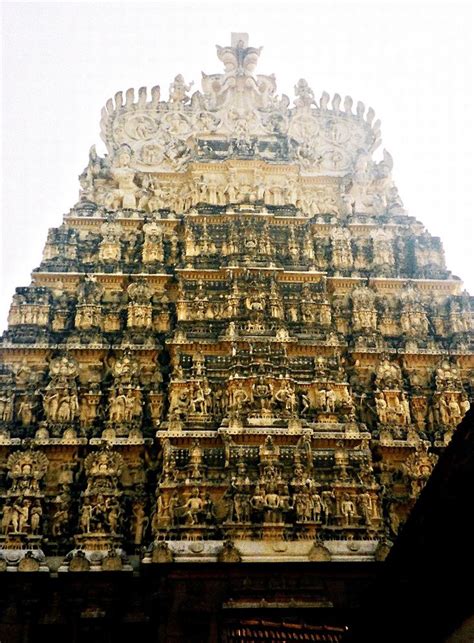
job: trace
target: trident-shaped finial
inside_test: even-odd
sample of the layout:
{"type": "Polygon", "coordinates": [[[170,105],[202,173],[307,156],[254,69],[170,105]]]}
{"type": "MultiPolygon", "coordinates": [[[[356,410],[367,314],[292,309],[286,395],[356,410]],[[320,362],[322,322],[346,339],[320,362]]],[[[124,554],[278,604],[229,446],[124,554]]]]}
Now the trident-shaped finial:
{"type": "Polygon", "coordinates": [[[249,47],[248,42],[249,38],[247,33],[231,33],[231,46],[223,47],[216,45],[218,57],[224,64],[226,74],[247,75],[252,75],[258,61],[262,48],[249,47]]]}
{"type": "Polygon", "coordinates": [[[234,48],[244,49],[248,47],[249,37],[248,33],[241,33],[231,32],[231,47],[234,48]]]}

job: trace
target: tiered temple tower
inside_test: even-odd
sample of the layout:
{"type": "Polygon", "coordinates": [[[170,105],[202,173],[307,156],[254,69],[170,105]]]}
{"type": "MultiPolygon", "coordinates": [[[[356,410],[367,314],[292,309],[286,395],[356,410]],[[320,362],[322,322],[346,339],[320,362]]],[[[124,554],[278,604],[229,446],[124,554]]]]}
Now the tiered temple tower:
{"type": "Polygon", "coordinates": [[[132,570],[174,561],[240,562],[367,561],[383,558],[443,449],[469,405],[474,373],[470,298],[446,268],[441,243],[405,211],[391,176],[392,158],[386,150],[378,163],[372,156],[380,144],[380,122],[363,103],[323,93],[319,101],[305,80],[297,81],[294,100],[277,95],[274,75],[253,74],[261,51],[248,45],[247,34],[233,34],[231,46],[216,48],[225,71],[202,77],[202,90],[190,94],[191,84],[177,74],[164,101],[159,86],[117,93],[102,110],[101,129],[108,153],[102,159],[92,146],[87,167],[80,176],[80,200],[48,236],[41,265],[33,272],[31,285],[16,290],[0,351],[1,568],[7,570],[132,570]]]}

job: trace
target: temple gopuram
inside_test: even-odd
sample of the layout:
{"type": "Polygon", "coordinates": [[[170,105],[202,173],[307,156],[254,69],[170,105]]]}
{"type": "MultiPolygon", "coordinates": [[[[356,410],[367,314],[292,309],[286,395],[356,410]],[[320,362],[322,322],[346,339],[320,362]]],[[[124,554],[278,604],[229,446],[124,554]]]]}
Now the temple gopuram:
{"type": "Polygon", "coordinates": [[[405,210],[392,177],[393,157],[381,145],[380,122],[365,104],[323,92],[319,100],[305,79],[296,82],[293,99],[277,93],[275,76],[255,73],[261,49],[249,46],[247,34],[232,34],[231,45],[216,49],[222,72],[202,75],[200,91],[178,73],[165,96],[159,86],[117,93],[102,109],[101,134],[108,152],[102,158],[92,146],[87,166],[80,176],[80,198],[57,228],[49,230],[40,266],[33,271],[30,286],[17,287],[0,347],[0,572],[0,640],[16,643],[143,640],[175,642],[291,640],[342,641],[365,588],[371,582],[468,406],[474,390],[474,360],[470,297],[446,267],[441,242],[405,210]]]}

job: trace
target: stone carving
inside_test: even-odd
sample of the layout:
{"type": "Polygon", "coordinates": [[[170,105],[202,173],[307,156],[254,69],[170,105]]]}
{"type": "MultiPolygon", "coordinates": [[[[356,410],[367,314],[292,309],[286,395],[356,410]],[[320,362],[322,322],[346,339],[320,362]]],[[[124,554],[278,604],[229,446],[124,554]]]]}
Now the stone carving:
{"type": "Polygon", "coordinates": [[[170,102],[175,103],[188,103],[191,99],[187,94],[190,90],[193,84],[193,82],[186,84],[182,75],[178,74],[173,81],[170,86],[170,102]]]}
{"type": "Polygon", "coordinates": [[[94,275],[86,275],[78,287],[78,301],[76,309],[75,322],[75,327],[84,330],[88,330],[92,328],[100,328],[101,322],[101,300],[104,293],[104,288],[97,280],[94,275]]]}
{"type": "Polygon", "coordinates": [[[127,324],[129,328],[133,328],[146,329],[151,327],[152,323],[152,307],[150,301],[152,292],[145,280],[141,279],[129,285],[127,291],[129,298],[127,324]]]}
{"type": "Polygon", "coordinates": [[[377,311],[375,305],[375,295],[373,291],[366,287],[358,287],[352,293],[353,315],[353,328],[355,332],[360,331],[375,330],[377,326],[377,311]]]}
{"type": "Polygon", "coordinates": [[[386,534],[394,534],[426,481],[437,453],[443,450],[469,406],[474,367],[469,350],[471,299],[446,269],[440,241],[428,234],[414,217],[407,216],[392,179],[393,160],[385,150],[377,160],[372,156],[380,142],[380,125],[372,110],[346,96],[316,95],[306,80],[296,81],[294,101],[277,93],[275,77],[254,72],[261,50],[250,46],[246,34],[234,34],[230,46],[217,48],[223,72],[203,75],[200,91],[178,74],[170,84],[168,100],[161,100],[159,87],[117,93],[103,111],[102,132],[109,153],[102,159],[93,147],[81,179],[81,199],[48,236],[41,267],[33,273],[31,286],[17,288],[0,351],[0,471],[8,472],[0,496],[2,515],[1,548],[32,549],[47,532],[46,545],[55,553],[74,537],[76,547],[63,566],[70,571],[125,570],[124,550],[145,555],[145,562],[170,562],[188,557],[236,562],[271,548],[276,556],[293,561],[304,549],[309,560],[336,560],[342,551],[377,556],[388,549],[386,534]],[[240,543],[267,540],[261,550],[240,543]]]}
{"type": "Polygon", "coordinates": [[[76,380],[78,373],[78,366],[76,360],[66,355],[62,355],[50,361],[49,372],[50,380],[43,393],[43,408],[47,421],[53,423],[70,423],[75,420],[79,413],[79,409],[78,392],[76,380]]]}
{"type": "Polygon", "coordinates": [[[164,258],[163,241],[163,230],[156,220],[153,219],[143,224],[144,241],[143,245],[142,258],[144,263],[163,262],[164,258]]]}
{"type": "Polygon", "coordinates": [[[87,486],[84,492],[79,517],[79,527],[80,533],[87,541],[87,537],[105,537],[107,542],[111,542],[109,537],[116,537],[120,534],[123,514],[121,504],[121,492],[119,488],[119,480],[124,464],[121,455],[104,446],[100,451],[91,453],[84,459],[84,465],[87,477],[87,486]]]}
{"type": "Polygon", "coordinates": [[[3,537],[10,538],[10,542],[23,538],[30,540],[34,537],[40,538],[40,533],[42,525],[44,492],[40,489],[40,482],[44,477],[48,467],[48,460],[44,453],[30,449],[14,452],[9,457],[7,462],[8,476],[11,480],[11,486],[5,497],[2,510],[1,529],[3,537]]]}
{"type": "MultiPolygon", "coordinates": [[[[126,201],[128,208],[135,198],[133,173],[125,172],[132,160],[137,166],[164,171],[184,169],[195,153],[191,139],[201,142],[204,131],[226,142],[233,151],[248,156],[259,150],[258,139],[273,134],[288,136],[294,158],[306,172],[320,173],[326,171],[343,174],[349,168],[351,160],[361,148],[372,149],[378,141],[378,128],[371,126],[373,115],[370,109],[364,121],[365,107],[359,102],[356,114],[352,113],[352,99],[346,96],[343,113],[339,108],[340,98],[337,94],[332,103],[333,110],[328,108],[328,96],[324,94],[318,111],[313,92],[304,80],[299,80],[295,88],[296,100],[294,109],[289,109],[289,98],[276,96],[276,84],[274,75],[253,75],[262,48],[249,47],[247,34],[234,34],[231,46],[217,48],[218,58],[224,63],[224,74],[202,75],[202,91],[187,96],[192,84],[186,84],[179,74],[170,86],[170,103],[174,108],[172,112],[157,109],[157,91],[154,87],[151,100],[147,102],[146,89],[140,90],[137,103],[132,89],[127,91],[125,105],[121,91],[107,103],[102,120],[103,136],[110,152],[120,157],[120,162],[115,162],[112,172],[118,185],[114,192],[114,198],[126,201]]],[[[201,154],[214,154],[214,149],[207,141],[199,146],[201,154]]],[[[382,181],[383,170],[391,165],[386,163],[377,173],[378,183],[382,181]]],[[[385,193],[390,191],[390,184],[382,186],[385,193]]]]}
{"type": "Polygon", "coordinates": [[[402,376],[400,367],[395,361],[390,361],[387,357],[383,357],[376,369],[375,378],[377,388],[382,389],[398,389],[402,387],[402,376]]]}
{"type": "Polygon", "coordinates": [[[99,248],[99,259],[106,263],[115,263],[121,260],[121,240],[123,233],[121,225],[113,220],[113,218],[107,218],[109,219],[102,224],[101,229],[102,239],[99,248]]]}

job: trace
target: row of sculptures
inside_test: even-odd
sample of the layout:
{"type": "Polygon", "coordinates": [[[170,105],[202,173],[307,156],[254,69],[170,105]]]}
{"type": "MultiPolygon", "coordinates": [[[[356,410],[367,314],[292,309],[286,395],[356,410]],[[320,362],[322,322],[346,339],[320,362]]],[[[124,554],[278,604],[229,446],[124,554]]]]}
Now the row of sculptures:
{"type": "Polygon", "coordinates": [[[376,274],[380,277],[445,277],[449,274],[446,270],[443,253],[439,240],[418,229],[408,234],[404,225],[395,236],[382,228],[371,229],[363,234],[341,226],[318,230],[310,224],[296,225],[290,220],[284,225],[266,217],[248,216],[237,218],[233,215],[226,221],[213,222],[210,215],[199,223],[187,219],[182,227],[155,216],[149,217],[139,228],[125,229],[115,215],[109,212],[100,227],[100,232],[78,232],[67,224],[50,231],[44,252],[41,270],[52,271],[62,266],[81,271],[85,269],[101,271],[108,267],[134,264],[130,272],[136,271],[139,265],[144,272],[160,267],[222,266],[241,265],[288,266],[358,276],[376,274]]]}
{"type": "Polygon", "coordinates": [[[467,409],[474,389],[474,373],[470,361],[471,302],[446,271],[441,243],[405,212],[392,176],[393,158],[385,151],[378,162],[371,155],[380,143],[380,123],[362,103],[324,93],[318,102],[306,80],[296,83],[294,108],[287,97],[276,95],[275,77],[253,73],[260,52],[240,33],[228,47],[217,47],[225,72],[202,77],[202,90],[190,95],[191,85],[179,74],[171,84],[168,103],[161,100],[159,87],[117,94],[103,109],[101,127],[109,155],[101,157],[93,146],[80,181],[80,199],[58,228],[49,231],[42,262],[29,287],[17,289],[0,350],[0,570],[22,549],[33,558],[42,547],[52,556],[66,556],[62,568],[83,569],[104,555],[141,554],[146,546],[171,561],[171,540],[191,540],[189,551],[199,552],[203,541],[269,540],[284,552],[289,541],[340,540],[355,556],[360,542],[393,539],[431,473],[435,463],[467,409]]]}
{"type": "Polygon", "coordinates": [[[142,436],[141,427],[158,428],[164,420],[175,430],[205,424],[217,428],[225,418],[235,426],[258,419],[280,418],[290,423],[361,422],[374,432],[374,437],[380,437],[381,426],[406,427],[408,439],[419,439],[420,433],[426,439],[426,430],[436,437],[442,427],[454,429],[469,408],[468,393],[473,385],[455,363],[444,358],[434,370],[403,370],[397,361],[384,356],[376,366],[373,380],[367,380],[367,375],[356,362],[351,364],[336,350],[332,356],[281,361],[285,355],[253,353],[239,348],[233,357],[215,359],[200,352],[188,353],[182,349],[173,353],[164,384],[162,367],[155,361],[140,363],[129,353],[107,357],[104,362],[80,364],[72,355],[64,354],[51,359],[46,379],[43,372],[33,370],[25,363],[16,366],[16,374],[4,370],[0,390],[0,427],[5,435],[18,424],[28,431],[39,424],[41,437],[49,437],[48,429],[59,437],[76,435],[78,430],[87,435],[101,425],[103,436],[142,436]]]}
{"type": "Polygon", "coordinates": [[[31,445],[11,451],[4,465],[7,472],[6,484],[0,493],[1,511],[0,547],[4,549],[40,543],[46,535],[65,548],[74,540],[85,548],[104,547],[126,541],[131,545],[140,546],[155,539],[170,538],[203,539],[246,534],[258,538],[276,537],[278,530],[288,538],[314,537],[323,533],[327,538],[340,538],[345,529],[362,534],[393,533],[397,515],[400,523],[404,516],[397,510],[398,504],[416,496],[430,474],[437,458],[421,444],[397,471],[398,496],[389,493],[386,484],[390,477],[389,470],[373,466],[369,449],[340,441],[329,448],[313,446],[311,435],[296,437],[292,445],[281,446],[269,435],[253,447],[238,446],[228,435],[223,446],[204,446],[197,438],[186,448],[174,446],[168,438],[163,437],[157,459],[150,450],[131,462],[130,455],[107,444],[91,449],[70,461],[62,460],[60,469],[45,451],[31,445]]]}
{"type": "Polygon", "coordinates": [[[87,275],[79,281],[75,292],[55,296],[49,288],[35,287],[16,289],[9,315],[10,330],[6,334],[21,341],[21,327],[63,331],[67,330],[117,332],[124,330],[168,332],[175,314],[179,324],[176,332],[186,332],[190,322],[206,322],[208,337],[232,339],[266,332],[282,339],[285,333],[294,338],[309,328],[320,333],[331,333],[338,337],[338,342],[355,341],[359,349],[375,333],[388,337],[442,342],[467,336],[471,329],[470,299],[466,294],[444,296],[437,298],[423,294],[409,281],[399,290],[397,298],[386,296],[366,285],[357,285],[348,293],[330,293],[325,279],[312,284],[281,281],[264,273],[247,271],[239,276],[231,272],[210,283],[200,278],[180,278],[176,285],[171,281],[166,285],[154,286],[144,278],[134,278],[124,289],[109,290],[93,275],[87,275]]]}
{"type": "MultiPolygon", "coordinates": [[[[385,150],[383,160],[376,164],[366,152],[360,151],[350,172],[342,178],[325,183],[308,183],[295,172],[275,171],[275,165],[256,164],[252,163],[243,168],[219,166],[199,171],[199,164],[187,175],[161,175],[135,171],[134,167],[133,150],[125,143],[114,154],[113,162],[98,156],[94,146],[90,151],[89,163],[80,177],[82,200],[93,202],[110,210],[120,209],[153,212],[166,209],[178,214],[186,213],[201,203],[219,207],[243,203],[258,204],[266,206],[293,206],[306,216],[325,214],[343,216],[355,213],[374,215],[385,213],[404,216],[403,204],[391,177],[393,160],[385,150]]],[[[200,161],[206,152],[212,153],[212,145],[200,145],[200,161]]],[[[301,156],[304,149],[300,146],[298,150],[301,156]]]]}

